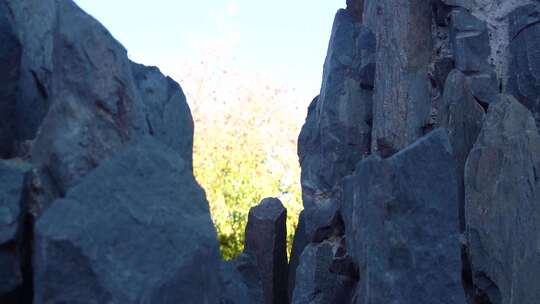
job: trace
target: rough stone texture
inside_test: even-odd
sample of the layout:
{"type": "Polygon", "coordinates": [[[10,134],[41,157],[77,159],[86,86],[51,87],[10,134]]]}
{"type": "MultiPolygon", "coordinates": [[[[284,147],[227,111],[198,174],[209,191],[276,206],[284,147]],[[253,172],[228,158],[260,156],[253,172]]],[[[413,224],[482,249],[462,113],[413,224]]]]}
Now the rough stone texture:
{"type": "Polygon", "coordinates": [[[378,18],[376,30],[377,42],[375,89],[373,100],[373,119],[372,152],[385,156],[389,156],[407,146],[423,135],[431,113],[430,83],[427,76],[432,52],[432,36],[431,32],[432,10],[431,5],[427,5],[425,0],[382,0],[377,4],[378,18]]]}
{"type": "Polygon", "coordinates": [[[16,139],[21,141],[35,138],[40,125],[47,112],[51,102],[50,98],[52,82],[53,63],[54,35],[57,17],[56,0],[3,0],[13,19],[13,24],[23,48],[20,72],[19,89],[17,93],[16,122],[16,139]]]}
{"type": "Polygon", "coordinates": [[[458,193],[455,163],[447,133],[442,128],[432,132],[409,147],[386,160],[373,156],[361,162],[354,175],[346,179],[344,187],[343,213],[347,238],[347,248],[349,253],[359,266],[359,282],[354,303],[372,304],[379,303],[465,303],[464,291],[461,285],[461,262],[459,240],[458,193]]]}
{"type": "Polygon", "coordinates": [[[537,172],[540,172],[540,137],[533,117],[527,109],[510,96],[502,96],[500,101],[490,108],[477,141],[467,161],[465,181],[466,189],[466,209],[467,231],[471,261],[476,303],[537,303],[540,296],[540,211],[540,184],[537,172]]]}
{"type": "Polygon", "coordinates": [[[136,84],[139,90],[144,103],[146,123],[150,134],[159,140],[180,153],[181,157],[189,164],[192,165],[193,127],[193,121],[189,107],[186,101],[186,98],[180,86],[173,80],[169,77],[164,76],[157,67],[147,67],[133,62],[131,66],[136,84]]]}
{"type": "Polygon", "coordinates": [[[227,261],[222,263],[221,271],[222,283],[224,287],[224,294],[221,295],[220,304],[241,304],[264,303],[262,284],[255,257],[245,253],[243,253],[232,261],[227,261]]]}
{"type": "Polygon", "coordinates": [[[509,21],[509,35],[511,39],[509,47],[510,62],[509,66],[508,93],[512,94],[533,113],[538,125],[540,125],[540,54],[538,50],[540,47],[540,4],[531,4],[519,7],[510,14],[509,21]]]}
{"type": "Polygon", "coordinates": [[[266,198],[257,206],[252,208],[249,213],[245,239],[245,252],[252,255],[256,258],[257,264],[263,287],[264,299],[264,304],[284,304],[288,303],[288,268],[286,248],[286,210],[278,199],[274,198],[266,198]]]}
{"type": "Polygon", "coordinates": [[[365,27],[361,26],[347,10],[339,10],[336,15],[324,68],[323,81],[320,96],[313,101],[299,139],[299,156],[302,168],[302,178],[303,200],[306,207],[315,203],[322,196],[328,196],[332,189],[345,175],[350,174],[356,163],[369,152],[371,135],[371,104],[374,70],[374,64],[375,36],[365,27]]]}
{"type": "Polygon", "coordinates": [[[335,304],[348,303],[350,300],[352,287],[356,282],[349,277],[330,272],[334,261],[334,249],[331,243],[327,242],[316,244],[311,244],[307,246],[302,255],[301,262],[297,270],[296,286],[294,290],[292,304],[335,304]]]}
{"type": "Polygon", "coordinates": [[[23,227],[24,213],[23,199],[25,174],[30,169],[29,165],[18,161],[0,161],[0,303],[17,303],[15,302],[10,302],[15,296],[13,295],[17,288],[21,286],[23,278],[22,271],[22,253],[21,242],[19,237],[22,232],[23,227]]]}
{"type": "Polygon", "coordinates": [[[454,58],[457,69],[463,72],[480,72],[488,69],[488,58],[491,52],[489,38],[489,34],[485,23],[468,12],[462,9],[452,10],[451,17],[450,37],[452,45],[454,58]]]}
{"type": "Polygon", "coordinates": [[[466,161],[470,151],[476,141],[477,137],[480,132],[485,114],[483,109],[476,101],[466,85],[466,76],[458,70],[453,70],[448,77],[446,82],[443,100],[443,105],[440,112],[440,126],[446,128],[449,132],[449,136],[457,166],[458,193],[460,216],[460,225],[462,232],[465,228],[464,211],[464,170],[466,161]]]}
{"type": "Polygon", "coordinates": [[[17,90],[20,71],[21,52],[22,54],[21,46],[15,33],[13,27],[8,18],[8,14],[7,7],[0,3],[0,64],[2,71],[0,75],[0,158],[7,158],[11,155],[15,140],[16,124],[16,104],[17,90]]]}
{"type": "Polygon", "coordinates": [[[219,277],[220,258],[217,239],[203,191],[197,184],[187,163],[180,158],[176,152],[149,138],[120,152],[114,157],[104,162],[67,193],[66,197],[55,202],[36,223],[35,247],[33,260],[34,268],[35,303],[217,303],[220,292],[219,277]]]}

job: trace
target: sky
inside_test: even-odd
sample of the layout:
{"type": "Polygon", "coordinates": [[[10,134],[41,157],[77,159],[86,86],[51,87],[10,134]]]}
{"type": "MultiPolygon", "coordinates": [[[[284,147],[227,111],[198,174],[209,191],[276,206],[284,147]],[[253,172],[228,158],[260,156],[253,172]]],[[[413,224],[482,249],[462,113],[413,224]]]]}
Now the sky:
{"type": "MultiPolygon", "coordinates": [[[[209,73],[217,73],[216,69],[222,69],[225,65],[246,77],[233,80],[240,83],[250,78],[254,73],[265,76],[257,79],[265,79],[294,89],[298,97],[298,102],[307,105],[320,89],[322,74],[322,70],[334,15],[338,8],[344,6],[345,0],[281,0],[267,1],[245,0],[92,0],[74,0],[78,5],[101,22],[126,48],[131,59],[142,64],[158,66],[163,72],[181,83],[188,96],[195,88],[188,78],[192,76],[188,71],[192,65],[205,62],[209,73]]],[[[232,80],[227,80],[227,74],[208,80],[221,83],[221,88],[230,84],[232,80]]]]}

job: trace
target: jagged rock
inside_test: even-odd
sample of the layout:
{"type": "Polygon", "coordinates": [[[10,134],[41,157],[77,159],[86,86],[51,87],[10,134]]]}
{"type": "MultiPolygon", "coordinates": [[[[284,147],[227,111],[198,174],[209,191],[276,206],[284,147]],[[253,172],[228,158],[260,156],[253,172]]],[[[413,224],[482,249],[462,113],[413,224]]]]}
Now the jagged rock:
{"type": "Polygon", "coordinates": [[[454,58],[457,69],[463,72],[482,72],[489,68],[488,61],[491,51],[489,39],[489,35],[486,24],[465,10],[461,9],[451,11],[451,22],[450,33],[454,58]]]}
{"type": "Polygon", "coordinates": [[[407,146],[423,135],[431,113],[431,106],[430,83],[428,77],[428,70],[432,55],[432,7],[423,0],[383,0],[377,2],[377,25],[376,29],[377,45],[375,89],[373,100],[373,115],[372,152],[377,153],[385,157],[393,154],[407,146]]]}
{"type": "Polygon", "coordinates": [[[249,213],[245,237],[245,252],[252,255],[256,258],[257,264],[263,287],[264,301],[265,304],[284,304],[288,303],[288,268],[286,248],[286,210],[278,199],[274,198],[266,198],[257,206],[252,208],[249,213]]]}
{"type": "Polygon", "coordinates": [[[489,105],[489,104],[497,102],[500,93],[499,86],[499,82],[495,74],[496,73],[489,73],[487,74],[475,74],[467,76],[466,84],[471,93],[478,102],[486,109],[489,105]]]}
{"type": "Polygon", "coordinates": [[[296,274],[297,268],[300,263],[301,256],[305,248],[309,243],[308,237],[306,233],[305,220],[305,209],[299,215],[298,223],[294,235],[290,258],[289,265],[288,289],[288,293],[289,301],[292,302],[293,290],[294,292],[296,281],[296,274]]]}
{"type": "Polygon", "coordinates": [[[187,163],[181,159],[175,151],[152,139],[148,138],[128,147],[90,173],[62,199],[58,200],[48,208],[38,221],[35,229],[34,272],[34,303],[184,303],[217,303],[220,292],[219,272],[220,260],[218,244],[203,191],[197,184],[187,163]]]}
{"type": "Polygon", "coordinates": [[[356,16],[358,21],[362,22],[363,15],[364,11],[364,0],[346,0],[347,8],[348,11],[355,16],[356,16]]]}
{"type": "Polygon", "coordinates": [[[260,276],[255,258],[248,254],[242,252],[238,257],[231,261],[222,262],[221,275],[222,273],[222,283],[224,286],[224,294],[222,295],[220,304],[241,304],[264,303],[262,284],[260,276]]]}
{"type": "Polygon", "coordinates": [[[540,47],[540,4],[530,4],[516,8],[509,16],[509,38],[510,36],[509,53],[510,59],[508,75],[507,92],[513,95],[532,112],[536,120],[538,126],[540,126],[540,57],[538,50],[540,47]]]}
{"type": "Polygon", "coordinates": [[[16,128],[16,101],[17,91],[20,69],[21,54],[22,52],[20,43],[8,18],[8,14],[7,9],[4,5],[0,5],[0,65],[2,68],[0,75],[0,158],[6,158],[10,157],[14,145],[16,128]]]}
{"type": "Polygon", "coordinates": [[[134,75],[135,81],[145,105],[145,115],[148,128],[150,134],[159,140],[180,153],[181,157],[190,165],[192,164],[193,130],[193,121],[189,107],[186,101],[186,98],[180,86],[173,80],[169,77],[164,76],[157,67],[147,67],[143,65],[132,63],[131,67],[134,75]]]}
{"type": "Polygon", "coordinates": [[[354,303],[372,304],[379,303],[466,303],[461,281],[461,268],[456,167],[447,133],[444,129],[437,129],[389,159],[382,159],[377,156],[372,156],[360,163],[354,175],[345,179],[343,192],[344,196],[342,211],[347,235],[347,251],[359,266],[359,282],[354,303]]]}
{"type": "Polygon", "coordinates": [[[465,228],[464,211],[464,169],[467,158],[480,132],[485,114],[483,109],[476,101],[466,84],[466,76],[458,70],[453,70],[448,77],[446,82],[443,99],[443,105],[440,112],[440,126],[446,128],[449,132],[449,136],[457,166],[458,193],[460,216],[460,226],[463,232],[465,228]]]}
{"type": "Polygon", "coordinates": [[[299,139],[299,156],[302,168],[302,184],[304,205],[307,206],[315,203],[319,196],[329,195],[335,185],[346,175],[351,173],[356,163],[369,152],[371,135],[371,105],[374,69],[375,38],[371,31],[362,25],[346,10],[339,10],[336,15],[324,68],[323,81],[320,96],[313,101],[299,139]]]}
{"type": "Polygon", "coordinates": [[[296,274],[296,286],[294,290],[292,304],[335,304],[348,303],[352,295],[353,286],[356,282],[349,277],[330,272],[334,261],[334,249],[331,243],[326,241],[318,244],[311,244],[306,247],[302,254],[301,261],[296,274]]]}
{"type": "Polygon", "coordinates": [[[22,269],[22,257],[23,253],[22,244],[20,237],[23,228],[24,214],[23,200],[25,175],[30,169],[28,164],[13,160],[11,161],[0,161],[0,303],[15,303],[15,291],[21,286],[23,278],[22,269]]]}
{"type": "Polygon", "coordinates": [[[465,178],[466,192],[466,211],[467,231],[476,303],[536,303],[540,295],[540,197],[540,183],[537,173],[540,169],[540,137],[532,114],[511,96],[501,96],[500,101],[490,107],[483,125],[482,130],[467,161],[465,178]]]}
{"type": "Polygon", "coordinates": [[[51,101],[50,97],[52,84],[53,63],[54,35],[57,17],[56,1],[52,0],[4,0],[3,2],[11,13],[13,25],[21,42],[23,51],[21,60],[20,79],[18,84],[16,114],[16,139],[20,141],[34,139],[37,132],[49,108],[51,101]]]}

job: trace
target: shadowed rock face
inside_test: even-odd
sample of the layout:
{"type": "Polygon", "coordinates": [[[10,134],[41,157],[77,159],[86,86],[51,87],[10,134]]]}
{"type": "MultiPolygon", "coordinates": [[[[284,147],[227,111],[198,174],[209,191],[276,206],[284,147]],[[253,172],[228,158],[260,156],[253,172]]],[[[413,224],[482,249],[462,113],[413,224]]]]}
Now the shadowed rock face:
{"type": "Polygon", "coordinates": [[[489,299],[490,303],[536,303],[540,295],[540,257],[539,253],[540,243],[540,183],[537,174],[540,168],[540,137],[533,117],[529,111],[512,97],[503,95],[500,101],[490,108],[478,139],[467,161],[465,180],[466,190],[466,208],[467,230],[472,267],[473,280],[475,284],[475,298],[480,299],[489,299]]]}
{"type": "Polygon", "coordinates": [[[445,130],[438,129],[392,157],[384,160],[376,156],[370,157],[360,163],[355,175],[346,179],[344,188],[343,211],[347,236],[347,248],[349,253],[358,264],[360,280],[356,292],[356,303],[465,303],[465,297],[461,282],[461,258],[459,241],[458,192],[455,164],[449,140],[445,130]]]}
{"type": "Polygon", "coordinates": [[[245,244],[245,252],[254,256],[256,260],[258,270],[261,277],[264,296],[264,303],[269,304],[284,304],[288,303],[288,295],[287,291],[288,279],[288,270],[286,246],[286,210],[278,199],[272,198],[266,198],[257,206],[252,208],[249,213],[248,222],[246,229],[245,244]]]}
{"type": "Polygon", "coordinates": [[[68,192],[66,197],[55,202],[37,222],[34,262],[35,303],[67,302],[72,303],[82,299],[87,303],[217,303],[220,292],[219,280],[216,272],[219,268],[220,259],[215,230],[212,224],[203,191],[196,183],[190,169],[177,153],[152,139],[144,139],[139,143],[129,147],[93,171],[79,184],[68,192]]]}

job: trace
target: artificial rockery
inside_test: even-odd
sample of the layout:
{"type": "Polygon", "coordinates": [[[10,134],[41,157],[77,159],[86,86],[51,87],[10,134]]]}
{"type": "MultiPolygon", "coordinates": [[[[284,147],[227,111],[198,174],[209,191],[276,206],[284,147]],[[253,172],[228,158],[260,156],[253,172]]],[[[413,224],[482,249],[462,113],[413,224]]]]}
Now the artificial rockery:
{"type": "Polygon", "coordinates": [[[156,69],[129,61],[126,51],[103,26],[69,0],[0,0],[0,303],[103,303],[276,304],[339,303],[364,304],[405,303],[534,304],[540,301],[540,164],[540,2],[523,0],[352,0],[336,14],[325,65],[321,91],[311,104],[298,143],[304,210],[300,217],[290,261],[286,253],[286,211],[279,200],[268,197],[250,211],[244,252],[233,261],[223,262],[203,190],[198,185],[192,174],[193,121],[181,87],[156,69]]]}

